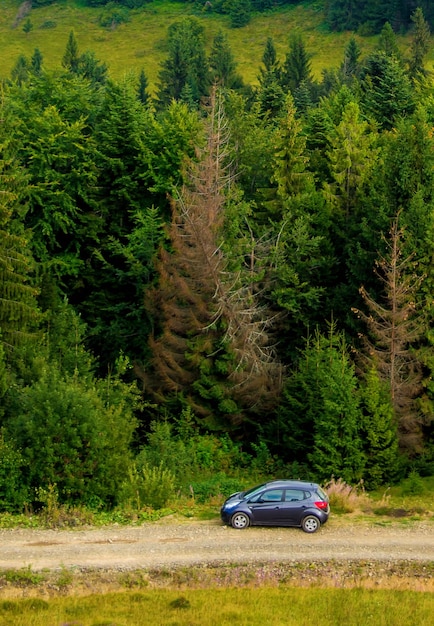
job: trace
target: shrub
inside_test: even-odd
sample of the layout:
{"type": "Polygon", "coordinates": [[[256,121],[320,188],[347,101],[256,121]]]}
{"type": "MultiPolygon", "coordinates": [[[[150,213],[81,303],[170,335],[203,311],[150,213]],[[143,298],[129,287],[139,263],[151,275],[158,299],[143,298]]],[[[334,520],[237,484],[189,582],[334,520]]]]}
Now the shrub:
{"type": "Polygon", "coordinates": [[[43,485],[56,484],[59,503],[72,505],[88,501],[96,497],[101,499],[106,505],[111,506],[116,503],[118,491],[131,462],[129,446],[136,423],[131,412],[128,387],[114,377],[110,380],[94,381],[88,385],[74,378],[66,380],[59,374],[55,365],[46,365],[39,380],[30,385],[21,388],[17,387],[9,392],[9,415],[6,421],[7,432],[17,442],[27,463],[25,475],[27,486],[34,491],[43,485]]]}
{"type": "Polygon", "coordinates": [[[92,524],[94,520],[93,513],[90,511],[78,506],[70,506],[58,503],[58,494],[56,486],[50,484],[47,489],[41,488],[37,489],[37,496],[38,500],[43,506],[42,512],[39,516],[42,524],[49,528],[71,528],[85,525],[92,524]]]}
{"type": "Polygon", "coordinates": [[[52,29],[57,27],[57,22],[56,22],[53,20],[46,20],[40,25],[40,29],[52,29]]]}
{"type": "Polygon", "coordinates": [[[150,467],[146,466],[142,468],[141,479],[139,482],[139,494],[141,503],[157,509],[162,509],[173,496],[175,491],[175,478],[171,471],[167,469],[161,464],[157,467],[150,467]]]}
{"type": "Polygon", "coordinates": [[[362,482],[356,486],[351,486],[341,479],[333,479],[325,485],[325,490],[329,497],[330,501],[330,505],[333,511],[339,513],[348,513],[365,508],[369,501],[368,497],[364,490],[362,482]]]}
{"type": "Polygon", "coordinates": [[[112,2],[111,2],[106,5],[99,18],[99,24],[104,28],[109,28],[113,29],[121,24],[129,21],[129,12],[127,8],[118,5],[112,2]]]}
{"type": "Polygon", "coordinates": [[[425,489],[424,483],[418,472],[416,470],[412,470],[409,475],[407,479],[403,482],[402,491],[402,495],[406,496],[421,495],[424,493],[425,489]]]}
{"type": "Polygon", "coordinates": [[[193,481],[190,486],[192,496],[194,497],[197,502],[202,503],[219,496],[223,499],[235,492],[240,490],[240,481],[229,477],[222,473],[204,480],[198,481],[193,481]]]}

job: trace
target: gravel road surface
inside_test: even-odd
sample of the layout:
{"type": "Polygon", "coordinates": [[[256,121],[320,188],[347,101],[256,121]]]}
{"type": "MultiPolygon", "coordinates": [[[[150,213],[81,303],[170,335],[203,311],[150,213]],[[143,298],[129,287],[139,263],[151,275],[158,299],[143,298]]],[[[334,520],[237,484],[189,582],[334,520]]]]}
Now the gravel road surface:
{"type": "Polygon", "coordinates": [[[309,535],[297,528],[272,528],[256,527],[239,531],[222,525],[219,521],[190,521],[169,520],[128,527],[118,526],[81,530],[32,530],[24,529],[0,530],[0,569],[31,567],[33,570],[54,569],[65,567],[121,569],[154,568],[207,564],[249,563],[344,560],[384,561],[391,560],[434,562],[434,525],[432,521],[405,523],[393,522],[381,524],[359,522],[342,524],[332,519],[315,534],[309,535]]]}

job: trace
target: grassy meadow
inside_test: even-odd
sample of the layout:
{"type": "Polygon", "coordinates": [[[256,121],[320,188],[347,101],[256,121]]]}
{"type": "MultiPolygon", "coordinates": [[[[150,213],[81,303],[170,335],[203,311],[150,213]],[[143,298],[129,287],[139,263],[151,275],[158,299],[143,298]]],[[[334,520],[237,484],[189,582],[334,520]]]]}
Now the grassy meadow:
{"type": "Polygon", "coordinates": [[[432,623],[434,615],[434,594],[402,591],[357,589],[353,590],[273,587],[256,589],[245,588],[241,589],[187,590],[181,592],[172,590],[151,590],[67,598],[10,600],[0,601],[0,626],[143,626],[149,624],[155,626],[214,626],[237,625],[262,626],[267,623],[276,626],[309,626],[314,623],[319,623],[323,626],[397,626],[416,626],[432,623]]]}
{"type": "MultiPolygon", "coordinates": [[[[288,49],[288,41],[291,33],[297,32],[302,34],[311,57],[313,74],[319,78],[323,69],[338,67],[343,57],[344,49],[353,33],[330,33],[322,23],[322,2],[307,2],[303,5],[291,6],[261,14],[254,15],[249,25],[240,29],[230,29],[228,16],[207,13],[195,7],[193,3],[155,0],[140,10],[130,11],[130,21],[119,26],[113,30],[101,27],[98,20],[102,9],[86,7],[80,4],[79,0],[61,0],[53,6],[34,8],[28,16],[32,24],[32,30],[26,34],[22,28],[26,18],[14,25],[20,3],[13,0],[2,0],[2,10],[0,14],[0,75],[7,78],[20,53],[30,57],[36,47],[40,49],[47,69],[59,68],[70,31],[75,31],[80,52],[93,51],[98,59],[107,64],[111,77],[118,78],[130,71],[138,72],[143,68],[148,78],[151,89],[155,89],[161,62],[165,57],[165,42],[168,25],[186,15],[194,15],[203,23],[207,48],[210,49],[214,36],[221,29],[226,33],[240,72],[246,82],[255,85],[267,37],[272,37],[279,57],[283,59],[288,49]]],[[[376,37],[360,37],[356,35],[363,54],[367,54],[375,47],[376,37]]],[[[408,46],[408,38],[399,37],[398,41],[404,52],[408,46]]],[[[432,50],[427,65],[431,68],[434,54],[432,50]]]]}

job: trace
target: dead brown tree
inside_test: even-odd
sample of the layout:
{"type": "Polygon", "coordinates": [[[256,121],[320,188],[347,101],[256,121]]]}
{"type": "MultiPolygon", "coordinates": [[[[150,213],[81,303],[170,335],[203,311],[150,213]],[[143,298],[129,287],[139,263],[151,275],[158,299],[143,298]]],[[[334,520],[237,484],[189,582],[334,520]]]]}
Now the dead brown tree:
{"type": "Polygon", "coordinates": [[[278,399],[281,380],[280,365],[276,360],[268,333],[270,321],[267,311],[259,306],[251,286],[245,284],[240,275],[229,271],[222,245],[224,235],[225,213],[228,191],[233,183],[233,178],[228,149],[228,127],[219,96],[215,92],[211,98],[206,131],[207,145],[198,152],[196,161],[189,163],[186,178],[187,182],[172,201],[172,220],[168,230],[170,249],[161,249],[158,264],[159,284],[149,295],[149,303],[158,325],[157,335],[149,340],[153,355],[152,367],[141,373],[149,389],[161,397],[168,391],[183,393],[197,414],[214,426],[215,413],[220,413],[229,424],[235,425],[245,420],[247,414],[271,408],[278,399]]]}
{"type": "Polygon", "coordinates": [[[388,244],[388,255],[380,258],[376,265],[376,273],[384,287],[384,302],[374,300],[362,285],[360,292],[367,306],[369,314],[357,309],[352,310],[366,323],[369,333],[363,337],[366,349],[364,356],[370,365],[374,364],[383,380],[387,382],[390,389],[391,402],[397,419],[400,447],[410,455],[421,450],[423,418],[417,404],[417,399],[422,390],[422,367],[417,355],[415,347],[423,332],[423,321],[416,305],[416,293],[423,279],[412,271],[412,256],[402,257],[403,230],[398,227],[399,213],[391,226],[388,244]]]}

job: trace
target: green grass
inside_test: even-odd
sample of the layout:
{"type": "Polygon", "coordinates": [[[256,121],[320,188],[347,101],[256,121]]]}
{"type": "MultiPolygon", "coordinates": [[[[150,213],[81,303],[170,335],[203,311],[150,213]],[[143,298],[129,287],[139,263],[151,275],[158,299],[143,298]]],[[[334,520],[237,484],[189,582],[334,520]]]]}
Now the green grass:
{"type": "MultiPolygon", "coordinates": [[[[0,35],[1,75],[7,78],[20,53],[30,57],[36,47],[43,53],[45,67],[49,69],[59,68],[70,31],[74,30],[78,41],[80,52],[93,51],[98,59],[108,65],[110,75],[117,79],[129,71],[139,72],[143,67],[152,88],[156,85],[161,62],[165,59],[164,47],[168,25],[186,15],[196,15],[203,23],[207,48],[210,49],[215,34],[221,29],[226,32],[240,72],[245,81],[252,84],[256,83],[267,37],[272,37],[279,57],[282,61],[288,49],[289,35],[297,31],[303,35],[307,49],[312,56],[312,67],[315,77],[320,78],[323,68],[338,68],[351,33],[329,33],[322,23],[321,2],[307,2],[301,5],[287,7],[264,14],[254,16],[250,24],[240,29],[230,29],[228,17],[197,11],[193,3],[156,0],[139,11],[130,11],[130,21],[113,30],[104,29],[97,22],[102,9],[80,6],[79,2],[72,0],[64,0],[50,6],[33,9],[29,16],[34,28],[27,34],[22,31],[23,22],[12,30],[19,3],[9,0],[3,0],[0,15],[0,35]],[[47,29],[41,27],[49,20],[56,23],[55,27],[47,29]]],[[[376,42],[376,37],[357,38],[364,56],[372,50],[376,42]]],[[[399,42],[404,51],[407,47],[408,39],[400,37],[399,42]]],[[[434,56],[432,49],[431,60],[434,56]]]]}
{"type": "Polygon", "coordinates": [[[399,591],[280,588],[240,589],[231,588],[223,590],[188,590],[184,591],[152,590],[136,593],[120,593],[71,598],[10,600],[0,602],[0,625],[17,626],[38,626],[74,624],[74,626],[131,626],[149,624],[156,626],[213,626],[238,625],[309,626],[314,623],[319,623],[323,626],[397,626],[413,626],[432,623],[434,615],[434,594],[399,591]]]}

